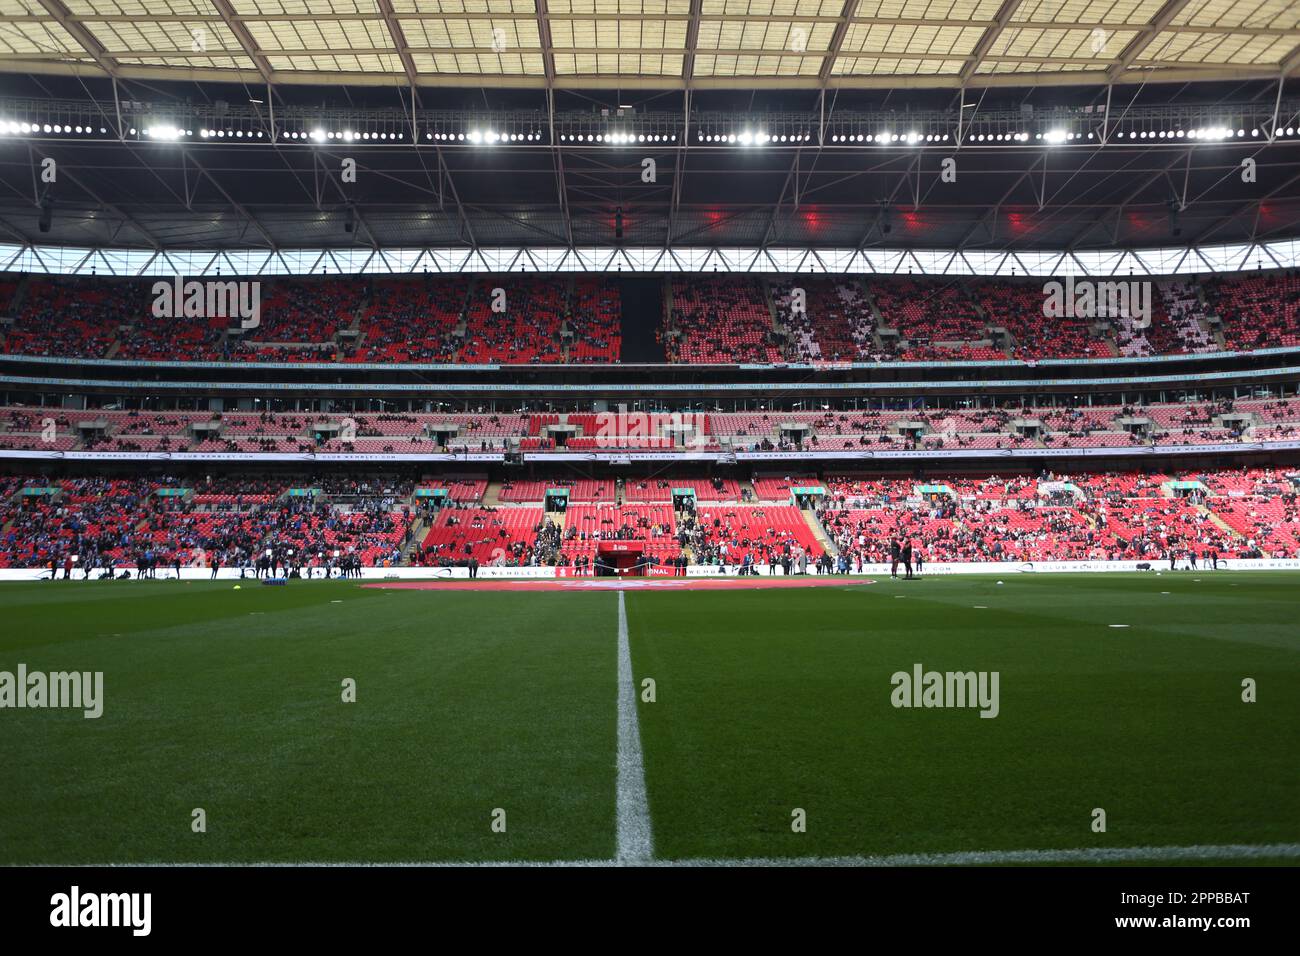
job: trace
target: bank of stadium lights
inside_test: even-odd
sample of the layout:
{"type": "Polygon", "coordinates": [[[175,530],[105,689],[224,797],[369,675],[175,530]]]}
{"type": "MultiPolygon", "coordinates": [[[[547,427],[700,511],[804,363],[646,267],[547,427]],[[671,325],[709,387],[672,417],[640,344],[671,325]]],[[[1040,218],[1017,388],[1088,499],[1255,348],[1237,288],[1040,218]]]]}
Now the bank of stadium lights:
{"type": "Polygon", "coordinates": [[[1026,131],[1016,131],[992,134],[978,133],[967,134],[966,143],[1027,143],[1032,139],[1037,142],[1057,145],[1070,142],[1090,140],[1094,139],[1094,133],[1078,133],[1054,129],[1046,132],[1039,132],[1032,135],[1026,131]]]}
{"type": "MultiPolygon", "coordinates": [[[[1107,129],[1075,121],[1056,124],[1041,120],[1037,132],[1020,127],[1013,120],[994,133],[978,124],[961,132],[932,132],[934,124],[857,130],[838,123],[826,132],[826,146],[869,146],[907,149],[950,143],[957,139],[971,145],[1036,146],[1094,145],[1104,136],[1111,143],[1127,146],[1177,144],[1214,145],[1300,139],[1300,126],[1274,125],[1261,117],[1252,122],[1248,115],[1234,121],[1212,120],[1199,125],[1154,121],[1117,123],[1107,129]]],[[[290,121],[276,132],[257,128],[256,122],[232,119],[221,127],[192,126],[182,117],[138,117],[122,135],[158,143],[214,141],[257,144],[273,136],[281,143],[409,144],[412,138],[392,124],[361,120],[359,129],[340,121],[290,121]]],[[[599,129],[595,124],[581,131],[572,127],[551,137],[534,125],[510,120],[498,126],[460,124],[438,121],[420,125],[417,141],[462,145],[530,145],[554,142],[558,145],[617,148],[635,145],[679,144],[684,134],[646,128],[599,129]]],[[[815,130],[759,126],[725,128],[707,122],[690,130],[694,143],[739,149],[808,144],[818,141],[815,130]]],[[[35,137],[115,137],[119,134],[89,117],[71,121],[46,122],[0,116],[0,138],[35,137]]]]}
{"type": "Polygon", "coordinates": [[[458,143],[469,142],[475,144],[522,143],[541,143],[542,133],[534,131],[523,133],[517,132],[501,133],[491,130],[472,130],[467,133],[427,130],[424,139],[437,142],[458,143]]]}
{"type": "MultiPolygon", "coordinates": [[[[1027,131],[1017,131],[992,134],[967,134],[966,142],[987,143],[1027,143],[1031,137],[1027,131]]],[[[1061,142],[1077,138],[1075,134],[1061,134],[1061,142]]],[[[1042,134],[1035,134],[1035,138],[1039,140],[1048,139],[1042,134]]],[[[1055,138],[1047,140],[1054,143],[1055,138]]]]}
{"type": "Polygon", "coordinates": [[[781,134],[772,134],[762,131],[757,132],[745,130],[738,133],[709,133],[701,131],[696,133],[697,142],[747,146],[760,146],[779,143],[798,143],[809,142],[813,139],[811,133],[781,134]]]}
{"type": "Polygon", "coordinates": [[[748,147],[765,145],[773,141],[773,136],[763,131],[756,132],[749,130],[744,130],[738,133],[728,134],[724,136],[717,136],[712,141],[707,133],[705,136],[705,142],[716,141],[748,147]]]}
{"type": "Polygon", "coordinates": [[[404,138],[403,134],[399,132],[375,132],[367,131],[359,132],[348,129],[340,131],[325,131],[325,140],[341,141],[350,143],[361,142],[387,141],[392,142],[398,141],[404,138]]]}
{"type": "Polygon", "coordinates": [[[439,130],[426,130],[425,139],[429,141],[478,145],[541,143],[542,135],[539,131],[517,132],[500,132],[495,130],[474,128],[468,131],[454,132],[439,130]]]}
{"type": "MultiPolygon", "coordinates": [[[[1121,130],[1114,135],[1117,140],[1126,142],[1141,141],[1179,140],[1201,142],[1227,142],[1238,140],[1258,139],[1265,132],[1257,126],[1247,127],[1243,125],[1239,127],[1223,126],[1151,130],[1121,130]]],[[[1275,136],[1291,135],[1296,130],[1288,129],[1278,129],[1275,136]]]]}
{"type": "MultiPolygon", "coordinates": [[[[610,146],[617,146],[652,143],[661,144],[677,142],[677,134],[657,133],[610,132],[595,132],[593,133],[560,133],[557,138],[558,143],[573,144],[598,144],[610,146]]],[[[500,137],[499,142],[540,142],[544,139],[540,132],[514,134],[500,137]]],[[[466,137],[447,134],[445,139],[462,139],[466,137]]],[[[478,142],[473,137],[471,133],[471,141],[478,142]]]]}
{"type": "MultiPolygon", "coordinates": [[[[265,138],[264,132],[259,130],[253,131],[222,129],[202,128],[197,132],[200,139],[210,139],[245,141],[252,141],[265,138]]],[[[191,136],[193,132],[187,131],[185,136],[191,136]]]]}
{"type": "Polygon", "coordinates": [[[490,129],[485,131],[471,130],[468,138],[471,143],[480,144],[486,143],[492,145],[513,142],[524,142],[529,134],[498,132],[490,129]]]}
{"type": "MultiPolygon", "coordinates": [[[[1127,129],[1112,131],[1110,136],[1113,141],[1127,143],[1178,140],[1200,142],[1229,142],[1237,140],[1257,139],[1265,133],[1257,126],[1249,127],[1243,125],[1238,127],[1226,126],[1148,130],[1127,129]]],[[[1059,128],[1054,128],[1034,133],[1032,138],[1035,142],[1048,145],[1058,145],[1096,141],[1098,133],[1071,131],[1059,128]]],[[[968,133],[967,142],[984,143],[1026,142],[1032,137],[1026,132],[995,133],[968,133]]],[[[1291,131],[1279,129],[1275,136],[1291,135],[1291,131]]],[[[1295,129],[1296,134],[1300,136],[1300,129],[1295,129]]]]}
{"type": "Polygon", "coordinates": [[[0,120],[0,135],[10,136],[57,135],[108,135],[108,128],[100,126],[67,124],[63,123],[34,123],[4,120],[0,120]]]}
{"type": "Polygon", "coordinates": [[[405,140],[404,133],[396,131],[357,131],[349,129],[337,130],[327,130],[318,127],[310,130],[283,130],[279,135],[279,139],[297,142],[325,143],[330,142],[343,142],[352,143],[385,141],[391,143],[405,140]]]}
{"type": "MultiPolygon", "coordinates": [[[[1247,138],[1248,134],[1245,129],[1235,129],[1228,127],[1202,127],[1200,128],[1164,130],[1126,130],[1116,133],[1116,139],[1123,141],[1161,140],[1180,139],[1204,142],[1217,141],[1227,141],[1239,138],[1247,138]]],[[[1258,136],[1258,130],[1254,129],[1253,134],[1258,136]]]]}
{"type": "Polygon", "coordinates": [[[941,143],[950,141],[950,137],[948,133],[936,134],[932,133],[924,134],[914,131],[899,133],[884,131],[879,133],[831,134],[830,141],[834,144],[872,143],[876,145],[893,145],[918,146],[927,143],[941,143]]]}
{"type": "MultiPolygon", "coordinates": [[[[142,127],[141,128],[131,127],[127,131],[130,136],[136,136],[156,142],[175,142],[195,136],[195,130],[164,124],[142,127]]],[[[206,136],[209,131],[201,128],[198,132],[200,137],[206,136]]],[[[249,138],[253,138],[253,133],[248,133],[249,138]]]]}
{"type": "MultiPolygon", "coordinates": [[[[651,143],[669,143],[677,141],[677,134],[617,132],[600,132],[596,133],[564,133],[559,135],[558,142],[578,144],[593,143],[616,146],[651,143]]],[[[540,141],[541,137],[539,133],[536,138],[540,141]]]]}

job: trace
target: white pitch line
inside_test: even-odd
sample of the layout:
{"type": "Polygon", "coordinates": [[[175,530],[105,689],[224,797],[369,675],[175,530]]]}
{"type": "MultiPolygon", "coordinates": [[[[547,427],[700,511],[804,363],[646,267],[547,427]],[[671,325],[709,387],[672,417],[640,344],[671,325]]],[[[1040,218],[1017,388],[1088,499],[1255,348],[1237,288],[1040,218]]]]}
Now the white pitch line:
{"type": "Polygon", "coordinates": [[[878,856],[812,857],[785,859],[777,857],[736,860],[703,859],[670,861],[674,866],[839,866],[862,867],[939,866],[969,866],[1019,864],[1077,863],[1084,864],[1153,861],[1163,862],[1211,860],[1283,858],[1300,858],[1300,844],[1274,844],[1270,845],[1228,845],[1060,849],[901,854],[878,856]]]}
{"type": "Polygon", "coordinates": [[[143,867],[404,867],[501,867],[522,868],[545,867],[606,867],[624,865],[640,865],[658,867],[783,867],[828,866],[851,867],[960,866],[1034,864],[1085,864],[1139,862],[1175,862],[1220,860],[1300,859],[1300,844],[1244,844],[1236,845],[1149,846],[1111,848],[1037,849],[901,854],[875,856],[738,858],[734,859],[707,858],[672,860],[597,859],[542,861],[445,861],[411,862],[325,861],[316,862],[142,863],[88,864],[84,866],[143,867]]]}
{"type": "Polygon", "coordinates": [[[631,662],[624,593],[621,589],[618,593],[618,666],[616,816],[616,861],[627,864],[642,864],[650,862],[653,856],[653,839],[647,798],[643,756],[637,709],[636,688],[631,662]]]}

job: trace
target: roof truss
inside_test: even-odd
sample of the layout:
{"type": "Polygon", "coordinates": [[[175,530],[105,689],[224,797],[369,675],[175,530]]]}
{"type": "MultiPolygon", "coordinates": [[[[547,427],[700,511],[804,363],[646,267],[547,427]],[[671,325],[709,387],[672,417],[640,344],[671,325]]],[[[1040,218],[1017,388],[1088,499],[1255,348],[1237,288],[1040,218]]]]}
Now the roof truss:
{"type": "Polygon", "coordinates": [[[0,0],[0,11],[9,29],[0,35],[0,71],[40,73],[99,73],[117,78],[240,81],[255,73],[266,85],[295,84],[545,88],[914,88],[1277,78],[1292,74],[1300,64],[1300,9],[1276,0],[1230,0],[1213,8],[1183,0],[1138,0],[1133,4],[1087,3],[1078,19],[1054,21],[1036,4],[1013,0],[968,0],[941,17],[928,0],[901,0],[887,8],[858,0],[798,0],[776,12],[771,4],[754,3],[753,13],[721,0],[670,0],[651,8],[638,0],[570,5],[554,12],[547,0],[513,0],[508,11],[471,12],[463,5],[377,1],[369,11],[339,0],[312,3],[311,14],[288,13],[273,0],[234,4],[229,0],[197,0],[194,13],[176,13],[167,3],[143,14],[104,3],[71,7],[63,0],[0,0]],[[209,48],[193,50],[189,34],[197,26],[214,36],[209,48]],[[1089,38],[1098,31],[1123,41],[1093,49],[1089,38]]]}

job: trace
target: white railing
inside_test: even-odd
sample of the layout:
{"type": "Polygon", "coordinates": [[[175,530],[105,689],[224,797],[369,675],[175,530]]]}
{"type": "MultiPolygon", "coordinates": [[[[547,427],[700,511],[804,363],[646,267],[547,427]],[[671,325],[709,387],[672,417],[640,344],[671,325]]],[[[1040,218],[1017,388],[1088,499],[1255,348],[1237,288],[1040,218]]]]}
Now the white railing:
{"type": "Polygon", "coordinates": [[[156,277],[353,275],[495,273],[720,273],[911,275],[939,276],[1038,277],[1088,276],[1109,278],[1178,276],[1300,268],[1300,239],[1269,242],[1126,250],[1060,251],[1004,251],[974,250],[679,247],[601,247],[401,248],[165,250],[0,244],[0,271],[58,275],[92,275],[156,277]]]}

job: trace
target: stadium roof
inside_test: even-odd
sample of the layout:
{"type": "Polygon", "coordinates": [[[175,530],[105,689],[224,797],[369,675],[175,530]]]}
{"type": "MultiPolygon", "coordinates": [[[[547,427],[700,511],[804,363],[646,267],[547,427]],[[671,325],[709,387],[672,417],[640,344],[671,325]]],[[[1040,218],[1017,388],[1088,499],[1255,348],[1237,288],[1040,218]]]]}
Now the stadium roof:
{"type": "Polygon", "coordinates": [[[1293,0],[0,0],[0,68],[10,72],[269,84],[552,88],[946,88],[1284,78],[1300,68],[1300,5],[1293,0]]]}
{"type": "Polygon", "coordinates": [[[941,152],[892,150],[871,154],[855,149],[648,149],[632,152],[583,147],[447,148],[345,144],[232,146],[208,141],[180,143],[26,141],[7,137],[0,144],[0,242],[160,249],[341,247],[506,246],[585,247],[618,240],[630,246],[808,247],[857,249],[894,246],[964,250],[1117,248],[1260,241],[1294,237],[1300,229],[1300,176],[1294,162],[1300,141],[1154,145],[1144,141],[1091,148],[963,150],[956,184],[941,182],[941,152]],[[658,160],[658,180],[647,184],[640,177],[643,152],[658,160]],[[49,227],[37,230],[42,200],[53,199],[49,227]],[[38,182],[48,160],[57,161],[58,183],[38,182]],[[1255,162],[1258,182],[1243,182],[1241,161],[1255,162]],[[354,161],[356,183],[342,181],[341,169],[354,161]]]}

